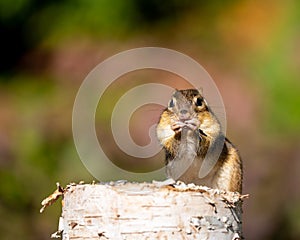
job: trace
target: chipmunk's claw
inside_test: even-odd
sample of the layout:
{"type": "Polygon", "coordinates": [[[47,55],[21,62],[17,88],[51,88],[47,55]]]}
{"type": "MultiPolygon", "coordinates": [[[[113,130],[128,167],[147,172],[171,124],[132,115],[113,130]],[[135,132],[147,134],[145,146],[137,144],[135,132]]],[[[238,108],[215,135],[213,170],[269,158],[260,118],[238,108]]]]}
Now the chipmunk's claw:
{"type": "Polygon", "coordinates": [[[183,126],[184,127],[186,124],[180,121],[177,121],[175,122],[171,125],[171,129],[175,132],[177,132],[175,133],[181,132],[183,126]]]}

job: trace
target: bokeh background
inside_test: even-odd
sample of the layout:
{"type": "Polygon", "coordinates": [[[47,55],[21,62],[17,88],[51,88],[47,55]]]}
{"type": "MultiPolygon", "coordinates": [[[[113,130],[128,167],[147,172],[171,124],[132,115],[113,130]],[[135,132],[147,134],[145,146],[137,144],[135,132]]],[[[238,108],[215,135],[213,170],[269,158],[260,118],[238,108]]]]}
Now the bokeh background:
{"type": "MultiPolygon", "coordinates": [[[[44,0],[0,0],[0,215],[0,239],[49,239],[51,233],[56,231],[61,206],[58,202],[40,215],[39,210],[41,200],[53,191],[58,180],[62,185],[83,180],[90,183],[94,179],[85,168],[78,156],[72,138],[72,107],[78,88],[88,73],[101,61],[121,51],[138,47],[153,46],[170,48],[189,55],[202,64],[214,79],[223,97],[227,112],[228,136],[239,149],[244,161],[244,191],[252,196],[244,203],[244,231],[246,239],[300,239],[300,180],[299,176],[300,162],[300,0],[266,0],[258,1],[244,0],[206,1],[171,0],[166,1],[152,0],[44,0]]],[[[101,111],[97,113],[97,128],[100,139],[104,137],[106,150],[119,165],[138,169],[156,167],[163,163],[162,159],[155,161],[137,162],[114,151],[114,145],[108,124],[113,105],[121,95],[133,86],[146,82],[162,82],[178,88],[187,87],[185,82],[169,74],[149,70],[139,73],[129,74],[112,86],[103,98],[101,111]]],[[[140,144],[147,144],[147,126],[157,120],[161,110],[160,106],[147,106],[146,115],[137,111],[131,130],[140,144]]],[[[105,174],[102,180],[108,180],[105,174]]]]}

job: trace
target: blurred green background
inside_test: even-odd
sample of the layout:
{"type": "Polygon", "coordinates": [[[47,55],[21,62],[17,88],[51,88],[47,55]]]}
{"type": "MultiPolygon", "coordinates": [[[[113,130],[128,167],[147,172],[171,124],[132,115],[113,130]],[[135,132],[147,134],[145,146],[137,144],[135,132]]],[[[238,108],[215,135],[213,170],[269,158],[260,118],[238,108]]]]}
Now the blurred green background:
{"type": "MultiPolygon", "coordinates": [[[[202,64],[214,79],[224,99],[227,113],[228,135],[239,149],[244,161],[244,191],[252,196],[244,203],[244,231],[246,239],[300,239],[300,190],[299,186],[300,154],[300,56],[300,0],[275,0],[252,1],[248,0],[204,1],[172,0],[165,1],[153,0],[56,0],[0,0],[0,7],[0,176],[0,239],[49,239],[51,233],[56,231],[61,206],[59,202],[39,215],[40,201],[53,191],[58,180],[62,185],[83,180],[89,183],[94,179],[81,163],[73,143],[71,127],[72,107],[79,86],[88,73],[101,61],[121,51],[137,47],[154,46],[170,48],[189,55],[202,64]]],[[[116,97],[131,88],[126,77],[118,85],[112,86],[104,101],[106,109],[97,114],[97,127],[100,137],[110,133],[107,124],[116,97]]],[[[168,83],[174,87],[184,88],[185,84],[178,79],[174,82],[169,74],[147,73],[133,75],[133,85],[151,81],[168,83]]],[[[156,121],[161,109],[148,110],[156,121]]],[[[132,160],[122,158],[123,164],[137,164],[132,160]]],[[[113,143],[110,138],[105,144],[108,151],[113,143]]],[[[110,151],[117,162],[121,155],[110,151]]]]}

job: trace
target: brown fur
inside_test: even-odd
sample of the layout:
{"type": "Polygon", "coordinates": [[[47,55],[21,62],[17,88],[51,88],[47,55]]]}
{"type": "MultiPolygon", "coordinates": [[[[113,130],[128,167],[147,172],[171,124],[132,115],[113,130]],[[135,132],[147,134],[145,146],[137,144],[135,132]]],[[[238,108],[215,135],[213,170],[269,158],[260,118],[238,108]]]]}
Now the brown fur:
{"type": "MultiPolygon", "coordinates": [[[[221,154],[217,162],[209,174],[205,177],[200,179],[198,176],[199,170],[206,155],[209,146],[214,143],[221,133],[221,128],[220,124],[197,89],[189,89],[177,91],[172,95],[173,105],[164,110],[160,117],[160,118],[157,128],[157,136],[166,153],[166,166],[168,170],[178,155],[179,146],[181,142],[181,131],[176,132],[172,128],[172,124],[177,121],[185,122],[180,119],[178,112],[183,108],[179,106],[189,107],[190,114],[189,119],[194,119],[197,123],[197,130],[193,130],[199,135],[200,141],[196,141],[199,145],[197,148],[197,156],[190,167],[177,179],[187,183],[194,183],[200,185],[206,185],[210,187],[228,191],[233,191],[242,192],[242,161],[237,150],[227,138],[225,140],[221,154]],[[199,108],[195,103],[195,98],[203,99],[203,104],[199,108]]],[[[186,159],[182,159],[182,161],[186,161],[186,159]]]]}

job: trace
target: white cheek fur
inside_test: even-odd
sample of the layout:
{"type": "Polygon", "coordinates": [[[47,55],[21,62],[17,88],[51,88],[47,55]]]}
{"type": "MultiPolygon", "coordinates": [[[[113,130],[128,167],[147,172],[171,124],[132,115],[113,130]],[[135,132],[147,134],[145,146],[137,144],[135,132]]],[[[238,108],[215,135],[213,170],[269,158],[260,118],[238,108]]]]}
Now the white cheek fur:
{"type": "Polygon", "coordinates": [[[168,139],[173,137],[175,134],[175,133],[171,128],[169,125],[168,127],[164,128],[157,128],[157,136],[160,141],[162,144],[168,140],[168,139]]]}
{"type": "Polygon", "coordinates": [[[211,120],[207,120],[209,119],[205,120],[204,120],[200,126],[200,129],[206,134],[211,137],[217,134],[219,134],[220,128],[218,124],[212,124],[211,120]]]}

